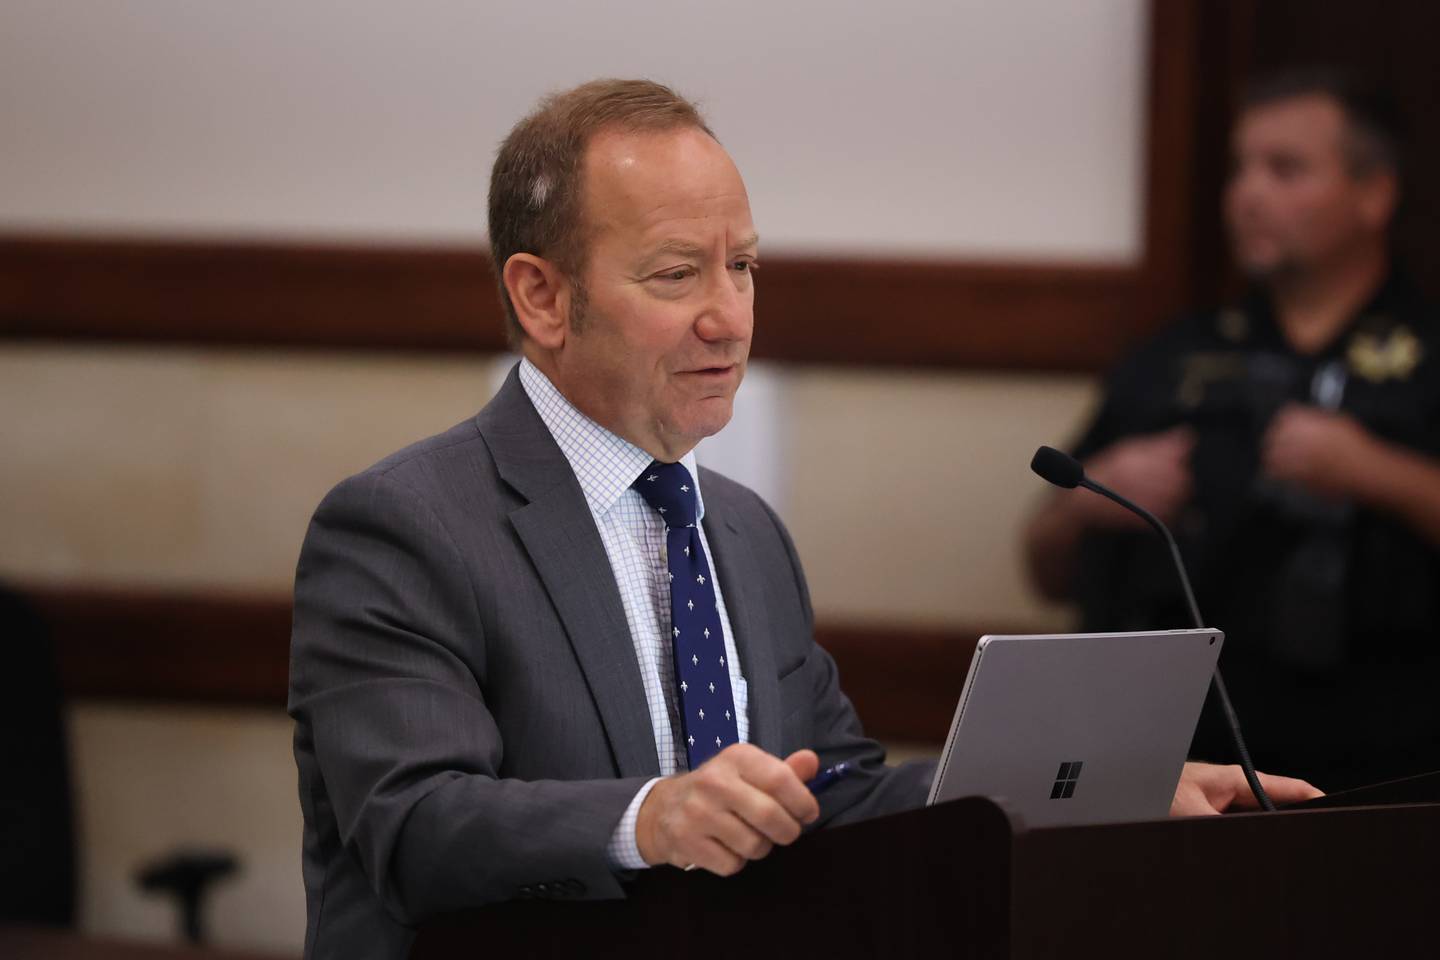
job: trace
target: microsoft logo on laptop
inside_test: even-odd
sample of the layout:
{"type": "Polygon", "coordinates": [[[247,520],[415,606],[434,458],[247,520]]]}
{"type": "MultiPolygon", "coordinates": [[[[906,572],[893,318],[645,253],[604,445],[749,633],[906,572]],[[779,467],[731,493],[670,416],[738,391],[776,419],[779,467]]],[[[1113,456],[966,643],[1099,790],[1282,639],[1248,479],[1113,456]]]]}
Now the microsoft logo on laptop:
{"type": "Polygon", "coordinates": [[[1065,762],[1060,765],[1049,799],[1068,799],[1072,797],[1076,789],[1082,766],[1081,760],[1071,762],[1065,762]]]}

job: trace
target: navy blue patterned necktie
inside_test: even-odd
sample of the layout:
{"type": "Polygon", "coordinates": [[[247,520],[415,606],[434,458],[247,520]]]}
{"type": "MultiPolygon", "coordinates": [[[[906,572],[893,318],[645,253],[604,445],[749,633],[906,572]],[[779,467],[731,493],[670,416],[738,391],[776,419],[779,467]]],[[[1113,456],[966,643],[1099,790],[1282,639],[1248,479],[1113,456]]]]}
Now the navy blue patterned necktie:
{"type": "Polygon", "coordinates": [[[632,485],[666,522],[667,559],[670,585],[671,634],[676,687],[689,766],[692,770],[719,751],[738,742],[738,725],[711,570],[697,529],[697,498],[692,477],[683,464],[654,462],[632,485]]]}

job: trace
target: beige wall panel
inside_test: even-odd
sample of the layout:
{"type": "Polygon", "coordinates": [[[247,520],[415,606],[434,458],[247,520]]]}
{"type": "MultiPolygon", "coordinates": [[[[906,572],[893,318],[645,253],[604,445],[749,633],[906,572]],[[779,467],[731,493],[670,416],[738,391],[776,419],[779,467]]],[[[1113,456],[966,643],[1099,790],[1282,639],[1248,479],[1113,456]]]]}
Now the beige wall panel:
{"type": "MultiPolygon", "coordinates": [[[[394,450],[457,422],[482,405],[493,387],[496,359],[10,347],[0,350],[0,526],[0,575],[23,580],[288,592],[307,520],[321,497],[338,480],[394,450]]],[[[1093,401],[1094,381],[1076,377],[914,373],[771,367],[782,388],[774,393],[783,458],[779,472],[785,513],[806,564],[819,615],[831,619],[929,624],[1063,622],[1063,615],[1038,603],[1022,580],[1017,532],[1042,488],[1026,469],[1035,445],[1071,437],[1093,401]]]]}
{"type": "Polygon", "coordinates": [[[0,532],[0,572],[9,576],[130,581],[182,577],[201,549],[206,505],[202,502],[201,469],[206,440],[205,382],[198,356],[187,352],[126,352],[6,346],[0,350],[0,532]]]}
{"type": "Polygon", "coordinates": [[[289,590],[307,522],[322,497],[338,481],[396,450],[449,427],[477,411],[489,399],[491,362],[486,358],[303,357],[256,354],[221,354],[209,363],[207,389],[210,417],[209,451],[201,470],[204,502],[204,565],[208,575],[225,583],[289,590]]]}
{"type": "Polygon", "coordinates": [[[0,516],[0,576],[19,579],[109,584],[289,591],[307,520],[325,492],[339,480],[408,443],[449,427],[482,406],[491,389],[491,359],[94,348],[7,346],[0,349],[0,516]]]}
{"type": "Polygon", "coordinates": [[[1027,470],[1037,444],[1063,442],[1074,434],[1096,398],[1091,378],[1017,375],[916,374],[808,369],[795,372],[788,387],[790,482],[788,521],[807,571],[817,613],[831,619],[939,625],[976,622],[1065,624],[1065,611],[1041,604],[1025,583],[1021,566],[1020,531],[1027,515],[1044,492],[1042,482],[1027,470]]]}
{"type": "Polygon", "coordinates": [[[301,820],[294,763],[290,751],[291,723],[282,711],[82,703],[72,705],[69,715],[81,856],[81,928],[89,933],[160,940],[174,939],[177,913],[170,899],[141,893],[132,878],[141,865],[182,845],[230,848],[243,859],[241,873],[215,886],[206,920],[216,945],[265,949],[299,956],[304,934],[304,897],[300,874],[301,820]]]}

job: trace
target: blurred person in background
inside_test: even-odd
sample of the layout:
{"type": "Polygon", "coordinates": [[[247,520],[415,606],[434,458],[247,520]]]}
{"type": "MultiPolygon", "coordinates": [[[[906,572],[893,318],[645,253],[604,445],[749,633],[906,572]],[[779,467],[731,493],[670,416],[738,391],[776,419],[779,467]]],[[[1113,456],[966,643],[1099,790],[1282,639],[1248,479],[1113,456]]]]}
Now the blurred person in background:
{"type": "MultiPolygon", "coordinates": [[[[1440,768],[1440,403],[1440,349],[1434,315],[1392,260],[1389,232],[1401,193],[1401,129],[1389,99],[1344,74],[1293,70],[1256,85],[1243,104],[1233,135],[1233,167],[1223,203],[1235,261],[1251,282],[1249,295],[1235,307],[1188,317],[1165,330],[1119,365],[1110,377],[1100,409],[1073,450],[1091,477],[1140,502],[1173,527],[1191,571],[1206,621],[1228,633],[1222,666],[1257,765],[1277,765],[1330,791],[1440,768]]],[[[1046,597],[1078,601],[1086,630],[1128,630],[1190,625],[1165,546],[1132,516],[1099,497],[1059,493],[1040,507],[1026,530],[1029,574],[1046,597]]],[[[1228,743],[1213,702],[1195,738],[1195,757],[1228,759],[1228,743]]]]}

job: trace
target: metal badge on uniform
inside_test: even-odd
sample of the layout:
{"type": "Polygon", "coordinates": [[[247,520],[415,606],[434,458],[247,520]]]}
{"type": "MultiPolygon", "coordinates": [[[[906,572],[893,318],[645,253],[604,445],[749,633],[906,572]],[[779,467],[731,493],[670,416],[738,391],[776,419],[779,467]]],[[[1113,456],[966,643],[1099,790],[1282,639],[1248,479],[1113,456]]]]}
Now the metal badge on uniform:
{"type": "Polygon", "coordinates": [[[1408,380],[1424,355],[1424,349],[1418,337],[1405,326],[1395,326],[1383,336],[1366,332],[1357,333],[1352,337],[1347,354],[1347,360],[1351,370],[1360,377],[1377,384],[1393,378],[1401,381],[1408,380]]]}

